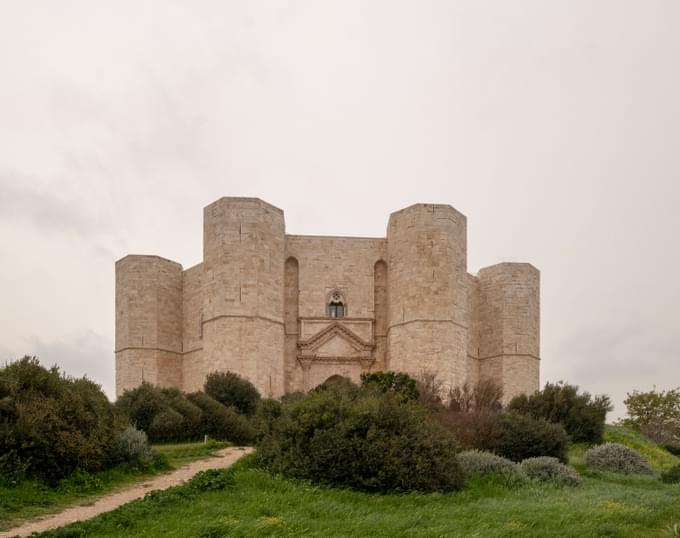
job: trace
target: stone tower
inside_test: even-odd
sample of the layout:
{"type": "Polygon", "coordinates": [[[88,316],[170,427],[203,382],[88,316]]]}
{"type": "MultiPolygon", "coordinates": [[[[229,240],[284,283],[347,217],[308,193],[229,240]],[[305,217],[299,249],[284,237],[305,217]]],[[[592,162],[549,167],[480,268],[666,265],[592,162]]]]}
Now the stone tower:
{"type": "Polygon", "coordinates": [[[424,371],[437,373],[446,385],[467,381],[467,329],[465,316],[467,309],[466,217],[448,205],[417,204],[390,215],[387,234],[388,253],[389,325],[388,348],[390,369],[405,372],[417,377],[424,371]]]}
{"type": "Polygon", "coordinates": [[[403,371],[415,376],[434,372],[446,388],[488,377],[503,385],[507,402],[513,395],[539,389],[539,272],[529,264],[504,263],[480,270],[477,276],[467,273],[466,217],[448,205],[417,204],[391,214],[385,238],[360,238],[286,235],[283,211],[255,198],[221,198],[204,209],[204,262],[185,270],[179,264],[156,256],[127,256],[116,263],[116,369],[117,395],[145,381],[188,391],[200,389],[208,372],[233,370],[253,382],[264,396],[279,396],[287,392],[310,389],[332,377],[343,376],[358,381],[362,372],[385,370],[403,371]]]}

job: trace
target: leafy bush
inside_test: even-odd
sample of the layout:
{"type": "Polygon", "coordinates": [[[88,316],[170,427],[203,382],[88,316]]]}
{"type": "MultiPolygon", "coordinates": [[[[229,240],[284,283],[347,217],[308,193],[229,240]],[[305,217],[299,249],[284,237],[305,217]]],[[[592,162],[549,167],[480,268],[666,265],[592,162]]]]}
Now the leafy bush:
{"type": "Polygon", "coordinates": [[[261,440],[266,434],[270,432],[274,420],[280,416],[282,411],[282,405],[280,401],[273,399],[261,399],[258,403],[254,419],[256,434],[256,441],[261,440]]]}
{"type": "Polygon", "coordinates": [[[153,443],[172,442],[181,441],[185,439],[184,422],[182,415],[170,407],[167,407],[154,416],[147,432],[149,438],[153,443]]]}
{"type": "Polygon", "coordinates": [[[361,374],[361,381],[363,386],[372,386],[377,388],[383,392],[392,392],[400,399],[404,401],[417,400],[419,396],[416,384],[416,380],[405,373],[392,371],[384,372],[380,372],[365,373],[361,374]]]}
{"type": "Polygon", "coordinates": [[[679,464],[666,471],[661,474],[661,480],[665,483],[680,483],[680,464],[679,464]]]}
{"type": "Polygon", "coordinates": [[[118,411],[135,427],[148,433],[152,422],[157,415],[168,407],[166,399],[161,390],[144,381],[141,385],[133,389],[127,390],[118,398],[115,405],[118,411]]]}
{"type": "Polygon", "coordinates": [[[252,383],[233,372],[213,372],[207,376],[204,386],[204,392],[227,407],[232,406],[239,412],[248,415],[252,415],[256,409],[257,402],[260,398],[260,394],[252,383]]]}
{"type": "Polygon", "coordinates": [[[210,469],[197,473],[188,483],[189,488],[194,492],[218,491],[234,485],[235,482],[233,470],[229,469],[210,469]]]}
{"type": "Polygon", "coordinates": [[[56,366],[50,369],[43,368],[35,357],[25,357],[0,369],[0,475],[16,478],[21,473],[54,482],[69,474],[78,467],[87,471],[99,470],[109,462],[114,439],[114,418],[111,405],[99,386],[86,378],[76,379],[62,375],[56,366]]]}
{"type": "Polygon", "coordinates": [[[651,467],[638,452],[631,448],[618,443],[606,443],[589,449],[585,454],[584,459],[586,465],[599,469],[618,473],[631,474],[654,474],[651,467]]]}
{"type": "Polygon", "coordinates": [[[140,464],[146,464],[152,460],[153,455],[148,443],[148,439],[146,433],[131,426],[130,426],[116,436],[113,452],[113,460],[118,463],[128,463],[133,465],[140,464]]]}
{"type": "Polygon", "coordinates": [[[203,392],[196,392],[187,395],[187,398],[203,411],[201,428],[204,433],[217,440],[226,440],[238,444],[243,445],[252,443],[255,437],[255,430],[247,418],[240,414],[230,407],[226,407],[210,396],[203,392]]]}
{"type": "Polygon", "coordinates": [[[519,462],[528,458],[543,456],[552,456],[562,462],[567,463],[568,437],[563,427],[559,424],[552,423],[542,419],[535,419],[529,416],[516,413],[503,413],[500,414],[491,439],[491,450],[497,454],[516,462],[519,462]]]}
{"type": "Polygon", "coordinates": [[[469,450],[460,453],[458,456],[458,462],[466,478],[491,476],[508,485],[519,485],[526,481],[526,476],[518,464],[507,459],[488,452],[476,450],[469,450]]]}
{"type": "Polygon", "coordinates": [[[465,481],[456,459],[457,446],[454,437],[428,416],[424,408],[414,402],[404,402],[393,394],[344,384],[336,384],[312,391],[303,399],[297,399],[283,405],[281,416],[274,420],[270,431],[262,439],[257,454],[258,463],[268,471],[319,483],[375,492],[396,491],[447,491],[460,489],[465,481]]]}
{"type": "Polygon", "coordinates": [[[577,486],[582,483],[582,479],[576,470],[569,466],[561,463],[558,459],[551,457],[534,457],[522,461],[520,465],[525,474],[530,478],[536,480],[566,486],[577,486]]]}
{"type": "Polygon", "coordinates": [[[183,420],[183,434],[180,440],[190,440],[199,439],[202,435],[203,411],[193,403],[182,393],[176,389],[161,389],[170,407],[181,415],[183,420]]]}
{"type": "Polygon", "coordinates": [[[610,399],[607,395],[592,396],[587,392],[579,394],[577,386],[560,382],[555,384],[547,383],[542,391],[538,391],[529,396],[522,394],[512,399],[507,409],[513,411],[552,422],[562,424],[573,442],[602,443],[606,415],[612,408],[610,399]]]}

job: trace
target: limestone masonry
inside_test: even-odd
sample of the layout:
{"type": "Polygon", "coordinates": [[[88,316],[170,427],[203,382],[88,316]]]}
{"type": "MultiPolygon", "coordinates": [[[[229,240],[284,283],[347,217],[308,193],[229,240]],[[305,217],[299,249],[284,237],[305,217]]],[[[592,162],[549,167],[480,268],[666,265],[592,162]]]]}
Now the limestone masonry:
{"type": "Polygon", "coordinates": [[[361,372],[395,370],[418,376],[427,371],[435,374],[448,387],[489,377],[502,384],[506,401],[514,395],[539,389],[539,271],[527,263],[503,263],[480,270],[476,276],[467,273],[466,217],[448,205],[416,204],[390,215],[386,238],[365,238],[286,235],[283,211],[256,198],[221,198],[204,209],[204,262],[184,271],[180,264],[157,256],[129,255],[116,262],[116,395],[145,382],[192,391],[200,389],[208,372],[233,370],[253,382],[263,395],[276,397],[289,392],[310,389],[334,376],[344,376],[358,382],[361,372]]]}

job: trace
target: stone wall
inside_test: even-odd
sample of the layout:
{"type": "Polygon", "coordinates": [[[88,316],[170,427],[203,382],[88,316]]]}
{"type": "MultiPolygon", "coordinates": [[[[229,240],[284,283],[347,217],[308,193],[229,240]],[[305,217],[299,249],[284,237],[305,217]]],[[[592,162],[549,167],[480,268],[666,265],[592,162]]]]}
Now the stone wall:
{"type": "Polygon", "coordinates": [[[252,381],[264,396],[276,396],[297,390],[307,390],[333,376],[342,375],[357,381],[362,371],[395,370],[418,376],[425,372],[436,373],[445,388],[490,377],[504,385],[506,401],[515,394],[537,390],[539,379],[539,272],[529,264],[501,264],[481,270],[477,277],[467,273],[466,217],[448,205],[417,204],[391,214],[386,238],[359,238],[286,235],[283,211],[256,198],[222,198],[204,209],[204,262],[184,271],[180,264],[155,256],[128,256],[116,262],[116,372],[117,394],[144,381],[191,391],[201,389],[208,372],[232,370],[252,381]],[[339,291],[346,309],[346,318],[329,319],[327,307],[331,293],[339,291]]]}

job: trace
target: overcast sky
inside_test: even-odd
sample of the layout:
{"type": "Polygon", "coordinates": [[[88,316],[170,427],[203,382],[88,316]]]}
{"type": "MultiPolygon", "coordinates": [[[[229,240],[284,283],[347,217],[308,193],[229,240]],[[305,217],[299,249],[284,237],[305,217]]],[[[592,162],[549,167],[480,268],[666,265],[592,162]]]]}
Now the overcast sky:
{"type": "Polygon", "coordinates": [[[594,393],[610,393],[617,408],[610,418],[622,416],[626,391],[680,386],[680,3],[676,0],[362,1],[65,1],[1,0],[0,15],[0,362],[31,354],[74,375],[87,374],[114,395],[114,261],[128,253],[159,254],[190,267],[202,260],[202,207],[221,196],[257,196],[285,210],[287,233],[384,236],[389,213],[416,202],[449,203],[468,216],[469,272],[502,261],[528,261],[542,271],[542,382],[564,379],[594,393]]]}

